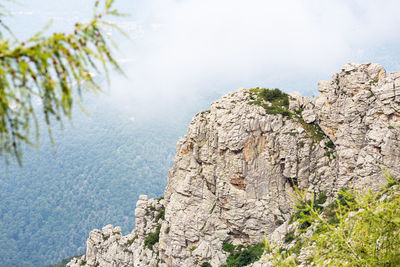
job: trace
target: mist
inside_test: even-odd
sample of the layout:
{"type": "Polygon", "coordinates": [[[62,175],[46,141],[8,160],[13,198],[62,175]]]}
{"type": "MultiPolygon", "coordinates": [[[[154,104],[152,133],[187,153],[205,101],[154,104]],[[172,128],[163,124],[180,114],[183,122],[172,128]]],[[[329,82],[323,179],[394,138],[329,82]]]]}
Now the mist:
{"type": "Polygon", "coordinates": [[[131,6],[135,29],[130,40],[121,43],[121,57],[129,59],[125,67],[127,78],[112,76],[111,96],[116,105],[125,106],[134,103],[135,109],[147,114],[171,112],[197,105],[206,99],[215,99],[228,92],[242,87],[249,88],[258,86],[270,88],[278,87],[287,92],[297,91],[309,96],[318,94],[316,87],[318,80],[329,80],[334,72],[340,71],[340,67],[347,62],[377,62],[383,64],[390,72],[399,68],[399,36],[395,34],[400,21],[397,11],[400,7],[400,2],[396,1],[275,1],[250,0],[246,1],[232,0],[181,0],[148,0],[136,2],[131,6]]]}
{"type": "MultiPolygon", "coordinates": [[[[383,64],[388,71],[400,70],[399,51],[400,38],[397,32],[400,19],[397,13],[400,8],[400,1],[346,0],[331,1],[325,0],[286,0],[280,1],[254,0],[116,0],[116,8],[131,16],[114,19],[128,34],[129,38],[112,34],[119,46],[116,56],[123,66],[126,76],[111,74],[111,87],[107,89],[105,97],[110,105],[140,117],[187,113],[193,114],[201,109],[206,109],[210,102],[229,92],[242,87],[249,88],[254,87],[279,88],[287,92],[298,91],[307,96],[318,95],[316,85],[319,80],[330,80],[333,73],[340,71],[340,67],[347,62],[375,62],[383,64]]],[[[55,26],[50,30],[58,30],[62,22],[71,24],[74,19],[84,19],[91,16],[93,0],[77,1],[60,0],[56,1],[34,0],[22,4],[22,11],[33,10],[33,14],[16,17],[30,20],[35,25],[48,19],[49,11],[55,16],[55,26]],[[43,19],[37,20],[35,10],[44,8],[43,19]]]]}

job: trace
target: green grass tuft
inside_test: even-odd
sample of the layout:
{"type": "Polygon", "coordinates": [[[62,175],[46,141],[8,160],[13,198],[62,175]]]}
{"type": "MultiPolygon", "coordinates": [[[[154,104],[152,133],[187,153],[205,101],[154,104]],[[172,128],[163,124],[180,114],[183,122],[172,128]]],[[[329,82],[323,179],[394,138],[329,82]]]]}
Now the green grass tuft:
{"type": "Polygon", "coordinates": [[[249,104],[255,104],[263,107],[267,114],[281,114],[284,116],[290,117],[292,113],[288,110],[289,106],[289,96],[277,88],[273,89],[257,88],[250,89],[251,95],[249,104]]]}

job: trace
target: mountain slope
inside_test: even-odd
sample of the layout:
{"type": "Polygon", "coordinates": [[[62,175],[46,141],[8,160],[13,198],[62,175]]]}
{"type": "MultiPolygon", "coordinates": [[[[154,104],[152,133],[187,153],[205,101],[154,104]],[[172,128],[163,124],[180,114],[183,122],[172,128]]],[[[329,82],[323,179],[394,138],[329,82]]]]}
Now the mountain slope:
{"type": "Polygon", "coordinates": [[[165,216],[159,217],[150,204],[155,200],[139,201],[136,209],[138,221],[151,223],[140,223],[130,235],[122,237],[118,230],[110,226],[90,233],[86,256],[70,261],[69,266],[112,266],[116,265],[153,266],[218,266],[225,263],[229,254],[224,244],[257,244],[264,235],[270,235],[283,223],[288,220],[292,212],[292,197],[294,186],[317,193],[324,192],[330,202],[342,187],[360,189],[375,188],[386,181],[380,168],[390,170],[395,177],[400,175],[400,108],[400,71],[387,76],[383,67],[377,64],[360,64],[350,63],[345,65],[340,73],[334,74],[332,82],[319,82],[320,95],[310,100],[297,94],[286,95],[276,90],[255,89],[251,90],[241,89],[225,96],[211,105],[211,109],[197,114],[190,123],[187,135],[178,142],[174,165],[169,173],[164,202],[159,204],[165,208],[165,216]],[[116,233],[112,241],[108,241],[111,231],[116,233]],[[145,246],[150,237],[153,241],[150,246],[145,246]]]}
{"type": "Polygon", "coordinates": [[[85,239],[91,229],[110,223],[121,225],[124,233],[134,227],[134,210],[132,206],[143,191],[153,197],[161,196],[167,182],[166,175],[172,163],[176,140],[183,131],[183,123],[177,119],[173,120],[140,119],[132,120],[131,115],[111,108],[99,99],[90,100],[94,101],[84,106],[89,110],[90,116],[77,112],[73,116],[73,126],[66,122],[64,130],[56,129],[52,133],[55,141],[55,153],[45,133],[41,134],[41,150],[27,149],[24,154],[22,168],[13,164],[0,166],[0,226],[2,230],[0,234],[0,261],[5,266],[44,266],[71,255],[78,255],[84,253],[85,239]],[[126,199],[131,199],[132,203],[126,203],[126,199]]]}

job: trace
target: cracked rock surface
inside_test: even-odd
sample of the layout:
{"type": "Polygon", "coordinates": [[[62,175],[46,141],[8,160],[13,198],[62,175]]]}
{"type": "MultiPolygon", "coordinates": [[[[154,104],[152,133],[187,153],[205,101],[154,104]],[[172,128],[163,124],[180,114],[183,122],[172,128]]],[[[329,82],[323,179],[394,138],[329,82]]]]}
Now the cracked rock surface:
{"type": "MultiPolygon", "coordinates": [[[[318,193],[324,190],[331,199],[341,187],[361,189],[373,188],[385,181],[382,169],[389,170],[397,177],[400,173],[400,71],[387,75],[383,67],[378,64],[363,64],[349,63],[342,67],[341,72],[333,75],[332,81],[318,82],[319,96],[310,99],[295,92],[289,95],[289,109],[295,116],[285,116],[281,114],[268,114],[264,108],[251,103],[254,92],[243,88],[228,94],[212,104],[210,110],[200,112],[192,119],[186,135],[178,141],[174,165],[168,174],[168,184],[165,190],[165,200],[148,200],[143,195],[138,202],[136,212],[136,228],[130,235],[122,237],[118,228],[107,226],[101,231],[95,230],[89,234],[87,253],[80,259],[74,259],[68,266],[124,266],[199,266],[206,261],[215,267],[225,263],[228,255],[222,248],[222,242],[237,244],[256,244],[265,235],[282,235],[280,226],[289,219],[292,208],[293,185],[318,193]],[[149,233],[156,230],[158,222],[161,226],[158,243],[153,246],[153,250],[144,247],[144,240],[149,233]],[[165,220],[154,221],[158,215],[146,213],[145,208],[159,210],[165,206],[165,220]],[[128,246],[129,240],[136,236],[135,240],[128,246]]],[[[255,266],[263,266],[259,261],[255,266]]]]}
{"type": "Polygon", "coordinates": [[[156,266],[159,261],[158,254],[158,242],[151,249],[145,246],[145,239],[148,234],[156,231],[157,225],[162,223],[163,219],[158,215],[164,211],[164,200],[152,199],[149,200],[146,195],[141,195],[136,205],[135,213],[136,219],[136,228],[128,235],[122,237],[120,227],[115,227],[108,225],[99,230],[94,230],[90,232],[87,242],[87,247],[86,254],[79,258],[72,259],[67,265],[69,267],[92,266],[103,266],[107,267],[128,266],[135,266],[139,267],[150,266],[156,266]]]}

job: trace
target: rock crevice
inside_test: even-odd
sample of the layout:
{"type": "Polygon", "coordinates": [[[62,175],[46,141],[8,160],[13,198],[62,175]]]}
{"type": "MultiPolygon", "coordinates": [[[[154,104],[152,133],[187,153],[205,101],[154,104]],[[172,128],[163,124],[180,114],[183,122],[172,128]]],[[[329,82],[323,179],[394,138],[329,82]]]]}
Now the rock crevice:
{"type": "Polygon", "coordinates": [[[271,235],[284,222],[289,219],[292,208],[293,185],[316,192],[324,192],[331,198],[343,187],[359,189],[374,188],[384,182],[383,169],[389,170],[395,175],[400,175],[400,71],[387,75],[383,67],[378,64],[363,64],[349,63],[342,67],[341,72],[333,75],[332,81],[318,82],[319,96],[310,99],[297,93],[290,94],[287,113],[269,114],[269,110],[252,102],[254,92],[246,89],[240,89],[211,104],[210,110],[198,113],[189,124],[187,135],[178,141],[174,165],[168,174],[168,184],[165,190],[165,200],[148,200],[143,196],[138,202],[136,211],[136,228],[129,236],[121,237],[120,230],[110,226],[91,232],[88,242],[87,253],[80,259],[74,259],[68,266],[89,265],[110,266],[199,266],[206,262],[215,267],[225,263],[228,255],[222,248],[223,241],[234,244],[256,244],[265,235],[271,235]],[[150,249],[145,247],[146,234],[155,231],[159,223],[159,241],[150,249]],[[145,206],[157,210],[165,206],[165,218],[155,221],[156,215],[145,214],[145,206]],[[104,240],[110,232],[118,233],[104,240]],[[138,236],[129,246],[127,242],[138,236]]]}

